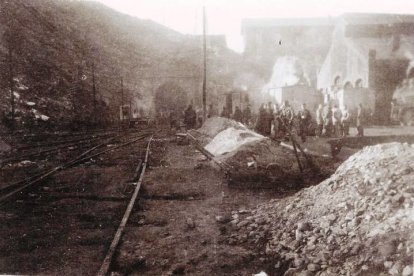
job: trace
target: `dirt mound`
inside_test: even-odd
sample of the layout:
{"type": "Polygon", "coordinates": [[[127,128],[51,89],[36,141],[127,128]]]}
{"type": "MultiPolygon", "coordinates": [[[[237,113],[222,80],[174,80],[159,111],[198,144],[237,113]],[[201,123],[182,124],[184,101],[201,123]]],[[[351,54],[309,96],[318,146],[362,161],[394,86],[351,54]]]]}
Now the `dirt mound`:
{"type": "Polygon", "coordinates": [[[260,205],[252,211],[233,212],[231,224],[237,232],[229,236],[228,243],[242,243],[248,241],[256,245],[272,264],[274,271],[267,271],[279,275],[320,275],[412,275],[414,212],[414,146],[398,143],[392,143],[367,147],[355,154],[342,164],[331,177],[316,186],[305,189],[290,197],[260,205]]]}
{"type": "Polygon", "coordinates": [[[244,125],[240,123],[233,120],[221,117],[212,117],[208,119],[207,119],[200,129],[198,129],[198,132],[211,138],[215,137],[218,134],[224,130],[229,128],[231,127],[236,129],[245,130],[247,129],[244,125]]]}

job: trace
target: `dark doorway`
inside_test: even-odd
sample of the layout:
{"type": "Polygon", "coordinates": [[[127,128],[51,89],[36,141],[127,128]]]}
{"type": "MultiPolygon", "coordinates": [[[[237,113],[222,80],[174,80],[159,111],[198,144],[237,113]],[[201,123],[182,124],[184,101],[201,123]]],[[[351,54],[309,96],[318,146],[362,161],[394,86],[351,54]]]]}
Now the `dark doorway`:
{"type": "Polygon", "coordinates": [[[402,81],[406,76],[406,72],[409,62],[408,60],[376,60],[374,68],[371,68],[370,74],[372,74],[373,86],[372,88],[376,91],[376,97],[374,123],[381,124],[386,124],[390,123],[391,103],[392,97],[394,92],[396,88],[402,81]]]}

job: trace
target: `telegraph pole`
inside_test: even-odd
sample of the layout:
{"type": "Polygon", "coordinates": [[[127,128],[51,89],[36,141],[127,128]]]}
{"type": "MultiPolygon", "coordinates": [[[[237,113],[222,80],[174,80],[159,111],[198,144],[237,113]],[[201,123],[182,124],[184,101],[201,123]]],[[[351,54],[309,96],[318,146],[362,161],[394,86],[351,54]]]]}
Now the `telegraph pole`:
{"type": "Polygon", "coordinates": [[[93,114],[94,112],[93,119],[94,123],[96,124],[97,121],[96,112],[97,103],[96,98],[96,92],[95,75],[95,65],[93,60],[92,62],[92,80],[93,84],[92,88],[93,90],[93,114]]]}
{"type": "Polygon", "coordinates": [[[206,120],[207,115],[206,104],[206,97],[207,99],[206,91],[207,73],[207,69],[206,50],[206,16],[205,7],[203,7],[203,68],[203,92],[202,96],[203,106],[203,122],[207,121],[206,120]]]}
{"type": "MultiPolygon", "coordinates": [[[[12,44],[11,39],[13,38],[10,37],[8,53],[9,65],[9,84],[10,88],[11,106],[11,126],[12,130],[14,130],[15,124],[15,108],[14,91],[13,70],[13,55],[12,44]]],[[[10,32],[10,36],[12,35],[10,32]]]]}
{"type": "Polygon", "coordinates": [[[123,89],[123,77],[121,77],[121,108],[123,105],[124,92],[123,89]]]}

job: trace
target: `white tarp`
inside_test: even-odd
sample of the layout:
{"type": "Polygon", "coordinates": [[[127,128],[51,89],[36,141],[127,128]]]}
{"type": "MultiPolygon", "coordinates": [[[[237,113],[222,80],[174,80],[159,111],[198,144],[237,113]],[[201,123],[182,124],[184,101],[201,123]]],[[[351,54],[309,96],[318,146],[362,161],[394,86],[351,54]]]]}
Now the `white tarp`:
{"type": "Polygon", "coordinates": [[[211,153],[215,156],[218,156],[236,150],[241,146],[247,143],[263,139],[267,139],[261,135],[247,129],[236,129],[231,127],[224,130],[217,134],[211,142],[205,146],[205,149],[211,153]]]}

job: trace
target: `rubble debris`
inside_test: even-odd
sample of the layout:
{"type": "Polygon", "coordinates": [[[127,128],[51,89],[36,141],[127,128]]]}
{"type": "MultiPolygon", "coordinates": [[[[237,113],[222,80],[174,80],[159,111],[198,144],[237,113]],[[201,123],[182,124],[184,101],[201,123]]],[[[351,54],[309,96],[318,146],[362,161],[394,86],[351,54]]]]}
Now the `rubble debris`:
{"type": "Polygon", "coordinates": [[[28,160],[22,160],[24,161],[20,161],[18,164],[18,167],[26,167],[36,164],[35,162],[28,160]]]}
{"type": "Polygon", "coordinates": [[[234,211],[230,224],[236,232],[227,239],[230,244],[249,242],[256,245],[265,255],[281,269],[278,273],[282,275],[298,275],[302,273],[316,275],[378,275],[383,272],[393,275],[412,275],[412,261],[414,253],[413,235],[414,231],[414,164],[414,146],[398,143],[390,143],[367,147],[352,156],[341,165],[332,176],[316,186],[304,189],[292,196],[262,204],[246,214],[234,211]]]}

